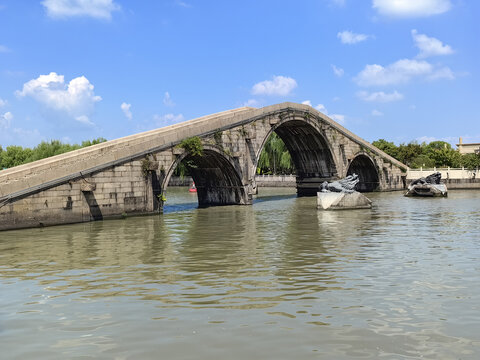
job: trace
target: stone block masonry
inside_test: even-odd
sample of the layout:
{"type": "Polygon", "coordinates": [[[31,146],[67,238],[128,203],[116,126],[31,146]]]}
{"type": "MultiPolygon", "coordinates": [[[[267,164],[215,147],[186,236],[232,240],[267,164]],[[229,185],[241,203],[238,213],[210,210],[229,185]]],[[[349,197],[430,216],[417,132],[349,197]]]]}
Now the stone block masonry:
{"type": "Polygon", "coordinates": [[[265,142],[275,131],[287,145],[297,170],[295,182],[299,196],[314,195],[323,181],[341,178],[352,172],[362,173],[364,191],[377,190],[386,191],[403,189],[406,167],[306,104],[283,103],[259,109],[245,108],[231,110],[111,141],[6,170],[0,171],[0,230],[90,221],[135,214],[149,214],[162,212],[162,200],[173,172],[182,160],[193,164],[193,179],[197,185],[199,206],[250,204],[257,188],[255,174],[259,157],[265,142]],[[179,143],[190,137],[199,137],[203,150],[202,156],[195,155],[179,143]]]}
{"type": "Polygon", "coordinates": [[[60,224],[73,223],[112,218],[117,218],[129,214],[153,212],[153,208],[149,208],[151,193],[149,189],[149,179],[142,174],[141,170],[138,166],[134,166],[135,162],[131,162],[119,167],[115,167],[111,169],[78,179],[23,197],[13,202],[5,204],[0,208],[0,229],[4,230],[28,227],[37,227],[60,224]],[[123,175],[127,172],[128,176],[123,175]]]}

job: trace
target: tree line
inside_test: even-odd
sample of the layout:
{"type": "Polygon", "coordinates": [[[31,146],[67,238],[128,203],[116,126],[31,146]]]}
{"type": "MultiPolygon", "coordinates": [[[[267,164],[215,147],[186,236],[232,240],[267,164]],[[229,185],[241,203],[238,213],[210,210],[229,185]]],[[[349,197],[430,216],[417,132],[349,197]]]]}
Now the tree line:
{"type": "Polygon", "coordinates": [[[13,146],[7,146],[5,150],[0,145],[0,170],[5,169],[24,164],[64,153],[86,147],[108,141],[101,137],[96,139],[84,141],[80,144],[70,144],[64,143],[58,140],[52,140],[48,142],[42,141],[40,144],[33,148],[11,145],[13,146]]]}
{"type": "Polygon", "coordinates": [[[389,142],[383,139],[379,139],[371,143],[378,148],[411,168],[421,168],[446,167],[459,168],[464,167],[468,169],[475,169],[480,167],[480,155],[474,154],[460,154],[458,150],[453,149],[449,143],[442,141],[433,141],[429,143],[424,142],[420,144],[416,142],[411,142],[407,144],[403,143],[397,146],[393,142],[389,142]]]}

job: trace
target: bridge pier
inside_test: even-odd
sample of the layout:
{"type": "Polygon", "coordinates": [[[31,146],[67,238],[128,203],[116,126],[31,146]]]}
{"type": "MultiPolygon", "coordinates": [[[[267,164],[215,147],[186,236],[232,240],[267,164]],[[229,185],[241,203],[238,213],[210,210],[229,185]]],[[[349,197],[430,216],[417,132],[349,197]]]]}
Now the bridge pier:
{"type": "Polygon", "coordinates": [[[310,196],[317,196],[317,192],[321,189],[321,186],[324,181],[332,181],[337,179],[333,177],[317,177],[305,178],[297,177],[296,182],[297,192],[297,196],[301,197],[310,196]]]}
{"type": "Polygon", "coordinates": [[[210,186],[212,187],[201,186],[197,186],[197,191],[198,201],[199,207],[220,206],[227,205],[248,205],[252,204],[252,199],[247,196],[247,191],[246,187],[236,186],[226,187],[210,186]]]}

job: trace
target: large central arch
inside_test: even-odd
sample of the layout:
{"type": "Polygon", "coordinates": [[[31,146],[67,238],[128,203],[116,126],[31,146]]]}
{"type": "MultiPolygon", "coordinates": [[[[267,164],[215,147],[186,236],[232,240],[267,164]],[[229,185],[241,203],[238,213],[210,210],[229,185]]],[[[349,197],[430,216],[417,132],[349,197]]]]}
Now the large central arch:
{"type": "Polygon", "coordinates": [[[272,127],[271,131],[267,134],[257,155],[257,165],[260,154],[268,138],[274,132],[282,139],[290,154],[296,170],[297,196],[316,196],[319,188],[322,182],[331,180],[337,178],[337,169],[332,150],[328,142],[325,137],[321,132],[313,123],[303,119],[291,119],[280,122],[272,127]]]}
{"type": "Polygon", "coordinates": [[[217,149],[213,147],[204,147],[202,156],[195,156],[187,152],[185,152],[177,158],[168,171],[162,185],[162,194],[166,190],[169,181],[175,169],[182,161],[186,161],[189,165],[190,172],[197,189],[198,203],[200,207],[220,205],[248,204],[249,202],[246,190],[243,184],[238,172],[233,163],[232,159],[227,157],[217,149]]]}

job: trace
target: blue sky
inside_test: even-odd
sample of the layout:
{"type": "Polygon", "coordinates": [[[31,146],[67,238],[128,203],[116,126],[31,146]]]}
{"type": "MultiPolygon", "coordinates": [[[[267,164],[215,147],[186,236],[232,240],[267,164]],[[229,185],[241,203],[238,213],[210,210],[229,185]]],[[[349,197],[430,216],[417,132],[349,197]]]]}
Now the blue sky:
{"type": "Polygon", "coordinates": [[[473,0],[382,0],[226,1],[168,0],[146,1],[106,0],[0,0],[0,145],[34,146],[43,140],[59,139],[71,143],[98,137],[112,139],[244,105],[259,107],[286,101],[311,104],[369,142],[381,138],[396,142],[443,140],[455,143],[461,135],[465,142],[480,142],[480,40],[480,2],[473,0]]]}

